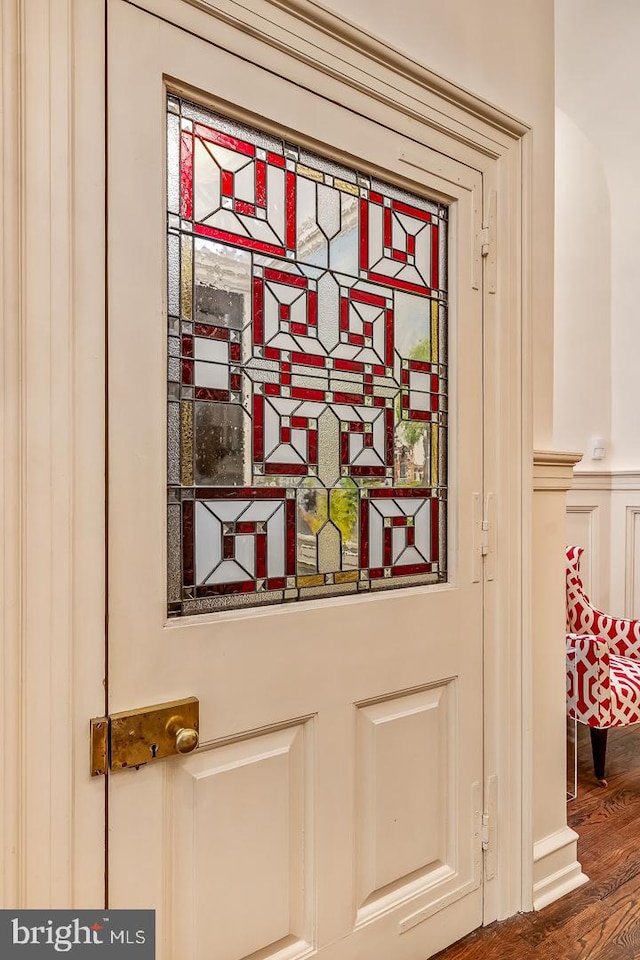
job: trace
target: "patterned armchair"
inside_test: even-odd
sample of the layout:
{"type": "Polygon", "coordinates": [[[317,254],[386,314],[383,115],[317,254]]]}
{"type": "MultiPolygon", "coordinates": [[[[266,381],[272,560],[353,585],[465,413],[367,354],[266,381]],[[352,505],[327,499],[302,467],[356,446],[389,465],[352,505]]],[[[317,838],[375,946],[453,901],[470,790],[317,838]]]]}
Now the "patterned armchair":
{"type": "Polygon", "coordinates": [[[640,723],[640,620],[629,620],[608,616],[593,607],[583,588],[579,572],[580,558],[584,549],[572,546],[566,549],[567,629],[566,643],[567,663],[567,690],[569,715],[590,727],[595,777],[606,787],[605,768],[607,734],[609,728],[640,723]]]}

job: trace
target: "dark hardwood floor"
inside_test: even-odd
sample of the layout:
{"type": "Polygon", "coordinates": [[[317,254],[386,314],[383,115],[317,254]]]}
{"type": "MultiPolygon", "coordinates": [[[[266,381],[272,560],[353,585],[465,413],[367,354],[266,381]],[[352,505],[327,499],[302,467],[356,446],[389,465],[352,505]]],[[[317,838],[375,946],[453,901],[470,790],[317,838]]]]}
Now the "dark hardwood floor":
{"type": "Polygon", "coordinates": [[[587,884],[541,911],[517,916],[501,923],[482,928],[436,956],[435,960],[478,960],[485,957],[489,960],[636,960],[640,957],[640,728],[634,727],[610,731],[607,752],[607,788],[600,787],[594,779],[588,730],[578,725],[578,797],[568,804],[568,823],[580,834],[578,853],[584,872],[591,878],[587,884]]]}

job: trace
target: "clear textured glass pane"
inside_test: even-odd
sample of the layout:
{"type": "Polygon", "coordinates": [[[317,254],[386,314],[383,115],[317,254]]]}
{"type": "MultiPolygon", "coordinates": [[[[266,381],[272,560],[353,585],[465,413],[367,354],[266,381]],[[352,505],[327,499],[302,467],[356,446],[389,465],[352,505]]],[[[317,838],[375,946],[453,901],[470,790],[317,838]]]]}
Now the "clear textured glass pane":
{"type": "Polygon", "coordinates": [[[167,114],[169,235],[168,240],[168,573],[169,613],[177,615],[446,580],[447,429],[446,208],[187,102],[172,98],[167,114]]]}

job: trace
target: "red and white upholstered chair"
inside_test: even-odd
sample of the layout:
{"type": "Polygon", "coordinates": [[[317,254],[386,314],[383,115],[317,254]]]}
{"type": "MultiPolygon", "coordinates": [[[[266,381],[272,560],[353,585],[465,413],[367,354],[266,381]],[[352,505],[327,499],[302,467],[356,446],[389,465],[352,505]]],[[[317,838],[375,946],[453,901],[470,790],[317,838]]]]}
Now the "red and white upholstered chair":
{"type": "Polygon", "coordinates": [[[567,665],[567,691],[569,716],[590,727],[595,777],[605,786],[605,761],[608,728],[640,723],[640,620],[627,620],[606,615],[593,607],[583,588],[579,572],[580,558],[584,549],[574,546],[566,548],[567,632],[566,641],[567,665]]]}

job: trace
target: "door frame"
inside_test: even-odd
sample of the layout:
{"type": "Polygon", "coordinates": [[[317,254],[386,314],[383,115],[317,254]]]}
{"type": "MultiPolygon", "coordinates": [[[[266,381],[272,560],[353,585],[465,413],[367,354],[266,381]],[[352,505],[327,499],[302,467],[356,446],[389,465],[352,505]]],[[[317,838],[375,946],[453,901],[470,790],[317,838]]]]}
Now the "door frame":
{"type": "MultiPolygon", "coordinates": [[[[2,814],[3,904],[28,906],[95,906],[105,901],[105,782],[88,776],[88,718],[104,713],[106,564],[105,515],[105,44],[106,0],[2,0],[0,28],[3,58],[2,185],[3,362],[2,511],[6,541],[0,559],[0,603],[4,657],[2,814]]],[[[476,238],[477,267],[487,273],[484,293],[485,377],[485,490],[496,494],[495,579],[485,583],[485,776],[496,776],[495,810],[498,835],[495,878],[485,882],[485,923],[532,907],[532,721],[530,596],[532,403],[531,330],[531,128],[426,69],[309,0],[255,0],[251,12],[222,0],[138,0],[137,6],[234,50],[240,49],[275,71],[286,57],[287,76],[328,94],[339,90],[345,104],[368,102],[372,117],[390,117],[399,131],[428,130],[429,145],[482,172],[490,256],[481,258],[482,237],[476,238]],[[493,217],[490,191],[500,198],[493,217]]],[[[414,158],[408,154],[397,159],[409,171],[414,158]]]]}

